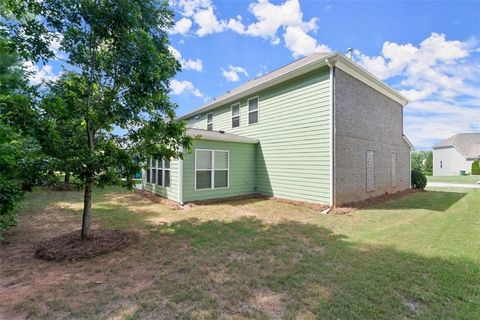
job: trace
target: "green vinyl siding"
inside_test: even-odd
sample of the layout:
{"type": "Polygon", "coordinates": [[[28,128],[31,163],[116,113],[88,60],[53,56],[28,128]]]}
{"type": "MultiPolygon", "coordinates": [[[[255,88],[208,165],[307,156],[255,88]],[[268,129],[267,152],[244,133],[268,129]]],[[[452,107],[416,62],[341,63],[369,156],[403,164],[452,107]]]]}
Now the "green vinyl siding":
{"type": "Polygon", "coordinates": [[[155,184],[150,183],[146,183],[146,174],[144,170],[143,175],[143,185],[144,189],[152,192],[159,195],[177,202],[179,201],[179,189],[178,191],[179,180],[178,172],[179,166],[179,160],[170,160],[170,187],[166,188],[155,184]]]}
{"type": "MultiPolygon", "coordinates": [[[[184,202],[222,198],[254,194],[256,193],[255,186],[255,160],[256,144],[237,143],[194,139],[192,143],[192,147],[191,151],[184,154],[184,202]],[[195,190],[195,149],[220,150],[229,151],[229,188],[209,189],[195,190]]],[[[217,162],[221,159],[217,159],[217,162]]]]}
{"type": "Polygon", "coordinates": [[[255,182],[257,192],[289,199],[324,203],[328,203],[330,199],[330,89],[329,68],[323,68],[302,76],[227,105],[219,107],[188,120],[188,127],[206,129],[206,114],[213,112],[213,131],[221,130],[260,140],[256,152],[256,175],[255,182]],[[247,99],[259,95],[258,123],[248,125],[248,108],[247,99]],[[232,129],[232,118],[231,105],[240,102],[240,126],[232,129]]]}

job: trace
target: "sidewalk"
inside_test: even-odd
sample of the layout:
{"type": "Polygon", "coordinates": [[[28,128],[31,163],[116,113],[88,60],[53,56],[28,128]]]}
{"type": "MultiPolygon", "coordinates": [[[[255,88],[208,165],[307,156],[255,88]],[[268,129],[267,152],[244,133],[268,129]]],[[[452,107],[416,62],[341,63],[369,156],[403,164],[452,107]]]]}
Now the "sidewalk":
{"type": "Polygon", "coordinates": [[[427,182],[427,186],[425,187],[445,187],[464,188],[476,188],[480,189],[480,185],[478,184],[469,184],[453,183],[435,182],[427,182]]]}

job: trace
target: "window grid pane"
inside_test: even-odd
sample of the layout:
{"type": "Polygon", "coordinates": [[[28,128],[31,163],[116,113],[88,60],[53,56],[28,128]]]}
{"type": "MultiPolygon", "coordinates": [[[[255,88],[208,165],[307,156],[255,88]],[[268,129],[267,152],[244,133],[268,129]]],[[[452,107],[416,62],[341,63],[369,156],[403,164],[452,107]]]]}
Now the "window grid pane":
{"type": "Polygon", "coordinates": [[[248,101],[249,107],[249,111],[253,111],[258,109],[258,98],[254,98],[249,100],[248,101]]]}
{"type": "Polygon", "coordinates": [[[214,157],[215,161],[215,170],[220,169],[228,169],[228,152],[222,151],[215,151],[214,157]]]}
{"type": "Polygon", "coordinates": [[[232,128],[239,127],[240,125],[240,117],[238,116],[236,116],[232,118],[232,128]]]}
{"type": "Polygon", "coordinates": [[[158,170],[157,171],[157,185],[162,186],[162,175],[163,171],[160,169],[158,170]]]}
{"type": "Polygon", "coordinates": [[[196,169],[205,170],[212,169],[212,151],[198,150],[196,152],[196,169]]]}
{"type": "Polygon", "coordinates": [[[232,107],[232,116],[239,116],[240,112],[239,110],[239,108],[240,110],[239,105],[235,105],[233,106],[232,107]]]}
{"type": "Polygon", "coordinates": [[[250,112],[249,115],[249,124],[257,123],[258,121],[258,111],[253,111],[255,112],[250,112]]]}
{"type": "Polygon", "coordinates": [[[164,173],[164,187],[170,187],[170,170],[165,170],[164,173]]]}
{"type": "Polygon", "coordinates": [[[151,178],[151,180],[152,178],[151,183],[155,184],[156,182],[156,169],[152,169],[151,178]]]}
{"type": "Polygon", "coordinates": [[[224,188],[228,187],[228,170],[215,170],[214,175],[214,188],[224,188]]]}
{"type": "Polygon", "coordinates": [[[207,124],[207,130],[209,131],[213,131],[213,124],[207,124]]]}
{"type": "Polygon", "coordinates": [[[196,173],[196,189],[211,189],[211,170],[198,170],[196,173]]]}

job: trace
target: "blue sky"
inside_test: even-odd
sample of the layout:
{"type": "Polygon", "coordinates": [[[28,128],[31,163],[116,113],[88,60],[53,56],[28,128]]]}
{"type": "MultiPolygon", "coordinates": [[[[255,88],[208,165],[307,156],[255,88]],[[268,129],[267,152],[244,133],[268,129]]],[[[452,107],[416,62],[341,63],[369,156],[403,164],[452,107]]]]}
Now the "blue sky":
{"type": "MultiPolygon", "coordinates": [[[[480,132],[480,1],[464,2],[458,1],[424,2],[362,1],[348,2],[283,0],[279,1],[222,1],[200,0],[171,0],[170,4],[174,11],[176,24],[170,35],[172,50],[182,62],[183,69],[172,82],[171,97],[179,106],[176,114],[181,115],[198,107],[207,101],[249,80],[315,51],[335,51],[344,52],[350,47],[355,49],[354,60],[408,97],[411,102],[405,108],[404,131],[417,149],[426,149],[439,140],[461,132],[480,132]]],[[[39,70],[39,78],[55,79],[59,71],[59,62],[54,62],[39,70]]]]}

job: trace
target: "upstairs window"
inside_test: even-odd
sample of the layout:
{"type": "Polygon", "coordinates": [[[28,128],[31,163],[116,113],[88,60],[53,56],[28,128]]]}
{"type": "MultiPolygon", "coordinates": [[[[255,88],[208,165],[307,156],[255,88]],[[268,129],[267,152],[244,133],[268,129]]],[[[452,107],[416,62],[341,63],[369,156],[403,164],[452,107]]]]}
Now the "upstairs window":
{"type": "Polygon", "coordinates": [[[253,124],[258,122],[258,104],[259,100],[258,97],[253,97],[255,98],[250,98],[248,101],[248,118],[249,124],[253,124]]]}
{"type": "Polygon", "coordinates": [[[213,113],[208,113],[207,116],[207,130],[209,131],[213,131],[213,113]]]}
{"type": "Polygon", "coordinates": [[[232,128],[235,128],[240,126],[240,104],[238,103],[233,105],[232,106],[232,128]]]}
{"type": "Polygon", "coordinates": [[[197,149],[195,152],[195,186],[196,190],[209,189],[228,188],[229,182],[229,151],[213,150],[201,150],[197,149]]]}

